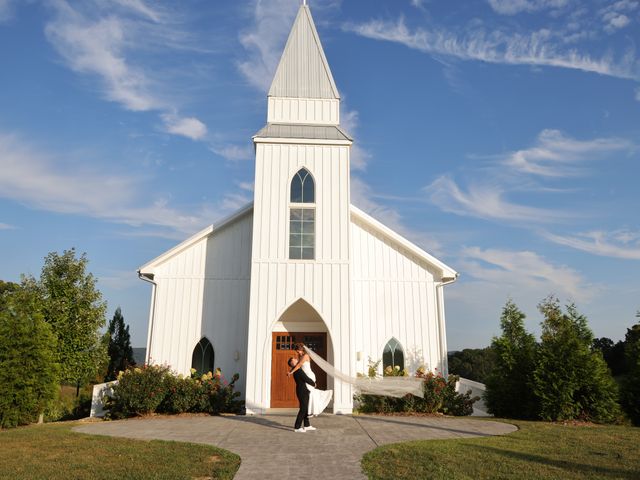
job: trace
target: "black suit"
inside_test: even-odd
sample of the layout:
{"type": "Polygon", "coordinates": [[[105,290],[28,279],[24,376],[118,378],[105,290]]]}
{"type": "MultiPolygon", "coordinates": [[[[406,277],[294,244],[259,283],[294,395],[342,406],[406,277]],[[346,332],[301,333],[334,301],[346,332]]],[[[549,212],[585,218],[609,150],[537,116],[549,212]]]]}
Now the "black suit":
{"type": "Polygon", "coordinates": [[[316,386],[315,385],[314,381],[307,376],[302,369],[298,369],[292,374],[296,383],[296,395],[300,404],[300,408],[295,423],[295,428],[298,429],[302,426],[303,422],[305,427],[310,425],[308,417],[309,391],[306,385],[316,386]]]}

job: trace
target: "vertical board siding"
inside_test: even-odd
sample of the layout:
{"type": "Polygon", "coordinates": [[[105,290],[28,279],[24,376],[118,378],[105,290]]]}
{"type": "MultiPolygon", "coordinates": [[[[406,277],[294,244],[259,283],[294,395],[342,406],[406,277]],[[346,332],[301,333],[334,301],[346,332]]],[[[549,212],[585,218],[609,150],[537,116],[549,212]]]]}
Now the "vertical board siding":
{"type": "Polygon", "coordinates": [[[157,267],[154,279],[156,283],[156,306],[150,352],[152,363],[166,364],[179,373],[188,374],[191,364],[193,349],[200,339],[205,336],[210,340],[214,348],[215,366],[222,368],[223,373],[229,377],[239,371],[244,377],[246,352],[246,335],[247,331],[252,233],[253,216],[248,214],[171,257],[157,267]],[[235,360],[235,351],[240,353],[240,361],[235,360]]]}
{"type": "Polygon", "coordinates": [[[425,264],[421,264],[415,259],[364,224],[354,220],[351,223],[353,286],[352,310],[356,351],[363,352],[363,361],[358,363],[359,372],[366,372],[366,360],[369,356],[374,361],[381,360],[384,346],[393,336],[402,344],[405,357],[405,366],[412,370],[423,364],[432,369],[441,368],[443,362],[439,329],[439,312],[433,274],[425,264]]]}
{"type": "MultiPolygon", "coordinates": [[[[271,365],[271,332],[285,310],[299,299],[303,299],[315,309],[322,319],[328,332],[328,348],[335,356],[336,367],[346,372],[351,372],[352,357],[350,325],[349,215],[349,147],[340,145],[274,144],[258,143],[256,147],[256,175],[251,276],[248,341],[246,349],[248,353],[248,376],[252,377],[248,383],[246,395],[247,407],[250,411],[264,411],[270,404],[270,370],[264,365],[271,365]],[[316,215],[315,260],[309,261],[288,259],[290,183],[295,173],[303,166],[314,178],[316,195],[315,204],[316,215]]],[[[352,404],[350,387],[340,387],[334,394],[334,409],[350,411],[352,404]]]]}

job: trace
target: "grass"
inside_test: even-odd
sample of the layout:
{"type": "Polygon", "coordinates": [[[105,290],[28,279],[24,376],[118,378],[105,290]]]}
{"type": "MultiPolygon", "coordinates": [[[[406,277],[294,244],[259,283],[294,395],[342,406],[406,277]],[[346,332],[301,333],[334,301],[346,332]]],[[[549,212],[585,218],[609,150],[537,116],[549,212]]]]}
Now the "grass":
{"type": "Polygon", "coordinates": [[[240,457],[227,451],[210,446],[176,442],[134,440],[82,434],[70,430],[79,422],[61,422],[0,431],[0,479],[79,479],[83,478],[128,480],[143,479],[232,479],[240,465],[240,457]]]}
{"type": "Polygon", "coordinates": [[[418,441],[383,446],[365,454],[362,461],[363,469],[370,479],[516,479],[524,478],[549,479],[640,479],[640,428],[624,426],[567,425],[539,422],[507,421],[517,425],[520,430],[508,435],[488,438],[418,441]]]}

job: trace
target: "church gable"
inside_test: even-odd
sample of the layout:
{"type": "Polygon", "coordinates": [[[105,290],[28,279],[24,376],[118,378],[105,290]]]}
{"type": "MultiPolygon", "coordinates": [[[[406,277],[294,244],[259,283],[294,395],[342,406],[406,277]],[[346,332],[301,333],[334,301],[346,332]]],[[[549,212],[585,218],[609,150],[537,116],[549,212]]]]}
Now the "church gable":
{"type": "Polygon", "coordinates": [[[408,240],[357,208],[352,205],[351,210],[352,232],[352,258],[354,265],[354,274],[358,277],[375,276],[394,277],[419,280],[446,281],[457,278],[458,273],[408,240]],[[396,258],[390,259],[391,255],[396,258]]]}

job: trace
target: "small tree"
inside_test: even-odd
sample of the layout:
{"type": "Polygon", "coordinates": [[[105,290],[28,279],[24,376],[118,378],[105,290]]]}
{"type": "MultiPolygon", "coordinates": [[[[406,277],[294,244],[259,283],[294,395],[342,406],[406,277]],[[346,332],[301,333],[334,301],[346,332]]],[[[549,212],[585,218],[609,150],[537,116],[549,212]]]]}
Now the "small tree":
{"type": "Polygon", "coordinates": [[[0,296],[0,429],[30,423],[36,420],[55,397],[58,386],[58,366],[56,362],[56,339],[49,326],[39,312],[38,297],[25,289],[13,290],[0,296]]]}
{"type": "Polygon", "coordinates": [[[135,362],[131,345],[129,330],[129,326],[124,324],[124,319],[119,306],[115,312],[113,317],[108,326],[109,343],[108,347],[109,363],[105,380],[110,381],[116,379],[119,371],[124,371],[130,366],[134,366],[135,362]]]}
{"type": "Polygon", "coordinates": [[[579,419],[603,422],[610,422],[619,417],[620,411],[617,402],[617,388],[600,351],[592,351],[593,335],[587,324],[586,317],[578,313],[574,304],[567,305],[567,313],[563,313],[557,298],[550,296],[537,306],[543,315],[541,343],[534,375],[535,392],[540,401],[540,418],[547,420],[564,420],[579,419]]]}
{"type": "MultiPolygon", "coordinates": [[[[622,383],[621,402],[624,409],[635,425],[640,425],[640,322],[628,329],[625,338],[625,350],[628,372],[622,383]]],[[[640,318],[640,312],[636,315],[640,318]]]]}
{"type": "Polygon", "coordinates": [[[104,364],[106,357],[106,346],[101,340],[99,329],[104,326],[106,305],[100,292],[96,287],[96,281],[92,274],[86,272],[88,261],[85,253],[77,259],[75,249],[64,251],[62,255],[55,252],[49,253],[45,259],[39,282],[29,278],[26,283],[32,285],[41,297],[43,318],[51,327],[58,340],[57,356],[60,364],[60,378],[63,383],[75,384],[78,388],[96,376],[98,369],[104,364]]]}
{"type": "Polygon", "coordinates": [[[533,374],[535,366],[535,358],[537,345],[534,336],[526,331],[524,324],[525,314],[521,312],[512,300],[508,300],[503,309],[500,322],[502,333],[501,337],[494,337],[491,345],[495,358],[495,366],[486,379],[486,386],[485,399],[489,412],[495,415],[513,418],[531,418],[536,416],[537,410],[537,402],[533,392],[533,374]]]}

